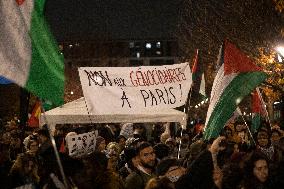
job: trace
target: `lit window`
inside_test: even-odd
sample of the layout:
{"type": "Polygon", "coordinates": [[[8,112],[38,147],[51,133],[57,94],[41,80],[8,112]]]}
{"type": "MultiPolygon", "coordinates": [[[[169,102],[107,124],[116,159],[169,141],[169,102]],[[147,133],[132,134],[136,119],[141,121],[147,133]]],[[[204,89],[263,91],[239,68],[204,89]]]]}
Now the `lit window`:
{"type": "Polygon", "coordinates": [[[145,47],[146,45],[146,49],[151,49],[151,43],[146,43],[145,47]]]}
{"type": "Polygon", "coordinates": [[[74,46],[71,44],[70,43],[69,48],[72,48],[74,46]]]}
{"type": "Polygon", "coordinates": [[[161,55],[161,51],[156,51],[157,56],[158,55],[161,55]]]}
{"type": "Polygon", "coordinates": [[[137,58],[140,58],[140,52],[137,52],[136,55],[137,58]]]}
{"type": "Polygon", "coordinates": [[[156,45],[157,48],[160,48],[161,46],[161,42],[157,42],[156,45]]]}
{"type": "Polygon", "coordinates": [[[134,48],[134,42],[130,42],[129,44],[129,48],[134,48]]]}

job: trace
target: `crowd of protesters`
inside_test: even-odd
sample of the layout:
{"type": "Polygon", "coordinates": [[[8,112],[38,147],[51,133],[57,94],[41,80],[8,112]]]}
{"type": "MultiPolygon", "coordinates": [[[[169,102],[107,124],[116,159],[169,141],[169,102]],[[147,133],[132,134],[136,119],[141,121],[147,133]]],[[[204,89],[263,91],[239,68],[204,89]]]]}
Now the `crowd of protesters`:
{"type": "Polygon", "coordinates": [[[74,188],[85,189],[89,188],[100,189],[212,189],[284,189],[284,133],[278,125],[271,126],[263,122],[257,132],[250,133],[247,125],[238,120],[225,126],[219,137],[208,141],[203,140],[203,123],[199,121],[188,124],[184,130],[178,123],[155,123],[147,124],[137,123],[82,125],[57,125],[53,134],[55,141],[55,145],[50,138],[49,131],[45,126],[39,129],[29,129],[24,132],[19,128],[17,121],[13,120],[6,124],[1,124],[0,157],[0,188],[15,188],[19,187],[26,188],[74,188]],[[79,158],[69,157],[66,141],[67,136],[90,132],[95,130],[99,131],[96,140],[95,151],[79,158]],[[66,179],[65,183],[53,148],[57,148],[66,179]]]}

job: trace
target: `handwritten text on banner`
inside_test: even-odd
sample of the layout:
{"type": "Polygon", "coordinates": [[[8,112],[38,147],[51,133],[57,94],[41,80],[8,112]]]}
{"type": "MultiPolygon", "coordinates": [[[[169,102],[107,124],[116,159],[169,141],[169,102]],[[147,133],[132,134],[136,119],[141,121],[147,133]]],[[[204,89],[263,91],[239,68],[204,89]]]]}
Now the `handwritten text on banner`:
{"type": "Polygon", "coordinates": [[[191,71],[188,63],[182,63],[173,65],[155,66],[129,67],[79,67],[79,73],[83,92],[90,112],[96,114],[117,114],[142,113],[146,111],[153,111],[178,107],[185,104],[192,81],[191,71]]]}

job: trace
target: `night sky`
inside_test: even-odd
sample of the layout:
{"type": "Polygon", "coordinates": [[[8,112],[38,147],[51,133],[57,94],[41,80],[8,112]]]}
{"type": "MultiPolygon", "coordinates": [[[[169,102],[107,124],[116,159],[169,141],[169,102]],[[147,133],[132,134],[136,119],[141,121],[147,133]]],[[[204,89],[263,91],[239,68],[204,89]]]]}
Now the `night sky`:
{"type": "Polygon", "coordinates": [[[45,13],[53,33],[58,41],[71,40],[85,40],[105,38],[110,39],[149,39],[158,38],[169,39],[174,38],[174,34],[177,28],[179,10],[179,6],[181,6],[180,0],[108,0],[47,0],[45,13]]]}

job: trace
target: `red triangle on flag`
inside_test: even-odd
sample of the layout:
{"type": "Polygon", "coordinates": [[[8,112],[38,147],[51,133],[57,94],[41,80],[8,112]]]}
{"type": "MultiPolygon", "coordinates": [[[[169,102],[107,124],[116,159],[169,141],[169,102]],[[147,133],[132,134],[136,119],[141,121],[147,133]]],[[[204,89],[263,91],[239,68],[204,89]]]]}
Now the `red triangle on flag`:
{"type": "Polygon", "coordinates": [[[224,74],[227,75],[233,73],[252,72],[258,71],[262,71],[261,67],[257,66],[252,59],[251,59],[245,54],[241,51],[234,45],[227,40],[225,41],[224,60],[224,74]]]}

